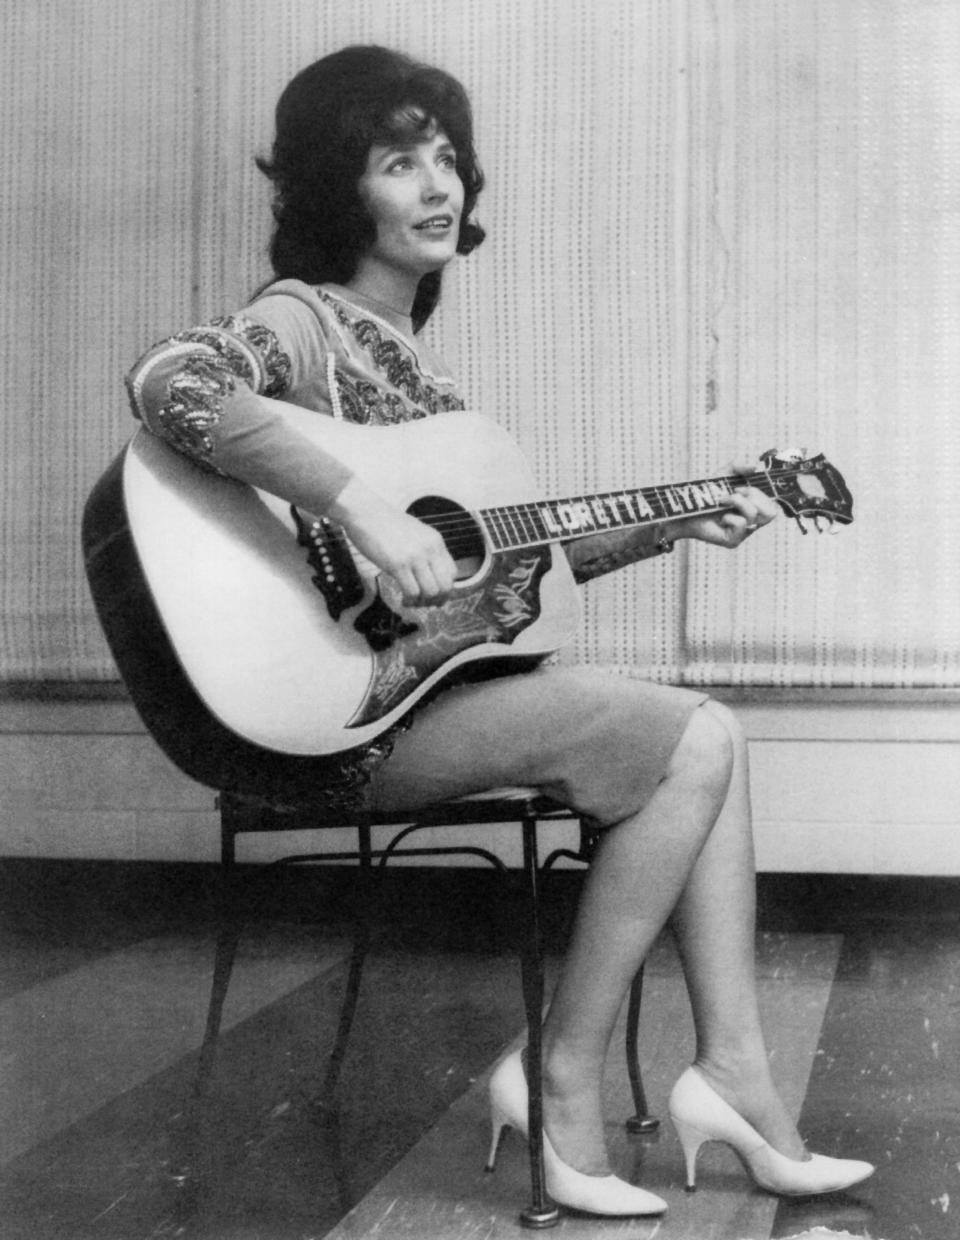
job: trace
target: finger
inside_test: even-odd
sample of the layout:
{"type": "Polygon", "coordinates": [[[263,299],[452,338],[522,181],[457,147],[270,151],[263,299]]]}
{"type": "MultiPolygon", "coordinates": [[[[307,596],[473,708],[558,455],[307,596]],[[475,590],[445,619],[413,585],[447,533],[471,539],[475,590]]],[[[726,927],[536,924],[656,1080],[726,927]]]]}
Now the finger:
{"type": "Polygon", "coordinates": [[[759,516],[759,524],[766,524],[775,519],[780,514],[780,508],[775,500],[761,491],[752,488],[751,498],[757,509],[759,516]]]}
{"type": "Polygon", "coordinates": [[[779,506],[772,498],[755,488],[748,488],[741,493],[751,506],[752,510],[742,509],[750,524],[755,528],[765,525],[774,519],[780,512],[779,506]]]}
{"type": "Polygon", "coordinates": [[[456,575],[456,564],[444,548],[442,555],[417,567],[416,577],[419,588],[419,600],[422,605],[435,605],[441,603],[448,598],[454,587],[456,575]]]}
{"type": "Polygon", "coordinates": [[[731,495],[728,513],[742,518],[744,523],[750,528],[755,528],[759,522],[759,510],[757,505],[746,491],[738,491],[731,495]]]}
{"type": "Polygon", "coordinates": [[[423,597],[431,602],[440,601],[447,597],[452,590],[456,579],[457,566],[446,545],[440,536],[436,534],[426,546],[417,571],[417,576],[423,597]]]}
{"type": "Polygon", "coordinates": [[[730,510],[719,519],[718,523],[723,545],[730,547],[735,547],[741,542],[752,532],[745,519],[740,513],[730,510]]]}
{"type": "Polygon", "coordinates": [[[417,606],[420,599],[420,585],[411,568],[403,567],[396,570],[392,575],[400,590],[402,601],[405,606],[417,606]]]}
{"type": "Polygon", "coordinates": [[[434,605],[440,603],[447,597],[449,590],[445,588],[433,570],[428,566],[421,571],[418,578],[420,590],[419,602],[423,605],[434,605]]]}
{"type": "Polygon", "coordinates": [[[736,461],[731,462],[727,468],[727,473],[743,476],[749,476],[764,473],[763,464],[758,460],[746,458],[742,458],[736,461]]]}
{"type": "Polygon", "coordinates": [[[439,553],[431,559],[431,567],[441,592],[445,595],[449,594],[453,588],[457,577],[457,564],[444,544],[440,549],[439,553]]]}

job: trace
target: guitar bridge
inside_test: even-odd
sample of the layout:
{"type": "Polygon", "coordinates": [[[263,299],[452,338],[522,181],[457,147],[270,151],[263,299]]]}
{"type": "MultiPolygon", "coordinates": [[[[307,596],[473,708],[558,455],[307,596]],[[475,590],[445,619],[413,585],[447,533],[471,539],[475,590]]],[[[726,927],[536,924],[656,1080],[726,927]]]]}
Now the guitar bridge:
{"type": "Polygon", "coordinates": [[[291,505],[290,511],[297,529],[297,543],[307,549],[307,562],[314,571],[312,581],[323,596],[331,619],[337,621],[345,610],[360,603],[364,596],[364,586],[341,529],[326,518],[305,520],[295,505],[291,505]]]}

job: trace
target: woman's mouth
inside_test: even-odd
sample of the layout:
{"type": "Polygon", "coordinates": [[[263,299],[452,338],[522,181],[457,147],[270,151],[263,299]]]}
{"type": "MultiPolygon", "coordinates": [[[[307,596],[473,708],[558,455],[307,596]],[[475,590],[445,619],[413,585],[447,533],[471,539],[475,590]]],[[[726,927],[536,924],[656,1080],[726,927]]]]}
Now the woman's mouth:
{"type": "Polygon", "coordinates": [[[452,227],[453,221],[452,215],[448,214],[442,214],[430,217],[414,226],[415,230],[427,232],[443,232],[452,227]]]}

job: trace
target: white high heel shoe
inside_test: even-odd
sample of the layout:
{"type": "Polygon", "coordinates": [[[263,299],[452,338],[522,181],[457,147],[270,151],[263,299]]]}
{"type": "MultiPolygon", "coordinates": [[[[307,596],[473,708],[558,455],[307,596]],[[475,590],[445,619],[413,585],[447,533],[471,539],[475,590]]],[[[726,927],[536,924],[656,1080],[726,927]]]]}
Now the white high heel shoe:
{"type": "Polygon", "coordinates": [[[681,1075],[670,1096],[668,1109],[684,1151],[687,1179],[687,1191],[694,1191],[697,1154],[701,1145],[710,1140],[722,1141],[730,1145],[740,1157],[757,1185],[774,1194],[790,1196],[814,1195],[842,1190],[867,1178],[874,1170],[873,1165],[860,1160],[838,1159],[814,1154],[807,1160],[791,1159],[774,1150],[748,1122],[716,1092],[695,1068],[689,1068],[681,1075]]]}
{"type": "MultiPolygon", "coordinates": [[[[548,1194],[557,1204],[588,1213],[607,1216],[633,1216],[662,1214],[667,1208],[667,1203],[660,1198],[613,1175],[590,1175],[578,1171],[561,1160],[544,1131],[543,1140],[545,1182],[548,1194]]],[[[508,1126],[517,1129],[525,1138],[528,1134],[528,1089],[520,1051],[516,1051],[502,1061],[492,1075],[489,1086],[492,1127],[492,1141],[486,1171],[493,1171],[503,1132],[508,1126]]]]}

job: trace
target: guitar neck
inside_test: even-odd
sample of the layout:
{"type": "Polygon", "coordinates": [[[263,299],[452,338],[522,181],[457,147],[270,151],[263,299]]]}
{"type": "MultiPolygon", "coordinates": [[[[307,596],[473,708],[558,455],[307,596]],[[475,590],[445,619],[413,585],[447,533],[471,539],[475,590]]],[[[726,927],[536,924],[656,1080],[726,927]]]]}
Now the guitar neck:
{"type": "Polygon", "coordinates": [[[506,550],[570,540],[612,530],[645,526],[687,516],[707,514],[725,509],[734,490],[746,485],[758,488],[768,495],[776,495],[767,472],[747,476],[734,475],[556,500],[546,500],[481,510],[479,514],[495,550],[506,550]]]}

